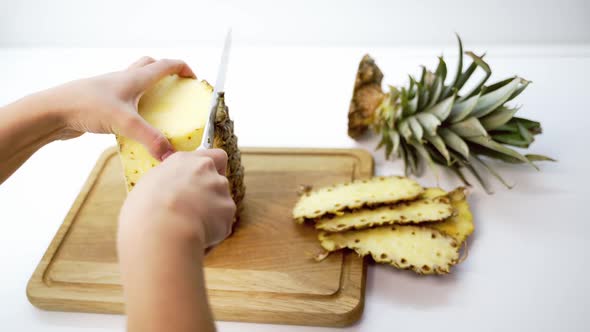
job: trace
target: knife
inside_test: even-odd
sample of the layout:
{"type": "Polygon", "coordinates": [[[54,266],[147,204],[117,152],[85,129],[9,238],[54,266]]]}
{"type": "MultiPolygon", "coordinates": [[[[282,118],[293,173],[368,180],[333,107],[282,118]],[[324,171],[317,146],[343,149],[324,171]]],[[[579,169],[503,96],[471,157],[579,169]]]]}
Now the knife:
{"type": "Polygon", "coordinates": [[[201,143],[196,151],[209,149],[213,147],[215,122],[217,107],[220,95],[223,95],[224,86],[228,63],[232,39],[232,32],[230,28],[226,36],[219,67],[213,92],[210,105],[210,110],[208,120],[205,125],[201,143]]]}

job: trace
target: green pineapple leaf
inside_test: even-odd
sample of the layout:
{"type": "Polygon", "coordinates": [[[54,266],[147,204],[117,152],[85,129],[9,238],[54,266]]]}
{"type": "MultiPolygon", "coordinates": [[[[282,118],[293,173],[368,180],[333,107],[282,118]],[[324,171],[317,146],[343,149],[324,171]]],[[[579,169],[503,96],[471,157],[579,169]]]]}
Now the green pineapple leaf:
{"type": "Polygon", "coordinates": [[[441,128],[438,132],[444,141],[446,145],[463,156],[465,159],[469,158],[469,148],[467,144],[461,137],[450,130],[445,128],[441,128]]]}
{"type": "Polygon", "coordinates": [[[416,150],[418,155],[419,155],[426,160],[427,166],[435,173],[435,177],[438,182],[439,176],[438,171],[429,153],[428,152],[421,143],[416,141],[414,141],[410,142],[411,147],[412,145],[416,150]]]}
{"type": "Polygon", "coordinates": [[[442,91],[443,83],[441,77],[436,77],[432,86],[432,88],[430,91],[430,99],[428,103],[425,107],[425,109],[431,108],[434,104],[438,101],[442,91]]]}
{"type": "Polygon", "coordinates": [[[517,126],[519,133],[523,139],[527,144],[527,148],[534,140],[534,136],[530,133],[528,129],[526,129],[522,123],[518,122],[517,125],[517,126]]]}
{"type": "Polygon", "coordinates": [[[464,137],[469,141],[495,151],[499,153],[504,154],[509,156],[520,160],[526,163],[530,163],[528,159],[516,151],[501,144],[495,141],[489,136],[478,136],[476,137],[464,137]]]}
{"type": "Polygon", "coordinates": [[[425,85],[426,75],[427,70],[425,66],[421,66],[422,70],[421,73],[421,77],[419,83],[419,84],[423,86],[425,85]]]}
{"type": "Polygon", "coordinates": [[[500,134],[495,134],[491,137],[496,141],[505,144],[517,147],[524,148],[528,148],[531,142],[527,142],[519,133],[502,133],[500,134]]]}
{"type": "Polygon", "coordinates": [[[445,62],[442,56],[438,56],[439,62],[435,71],[435,76],[441,78],[441,83],[444,85],[447,73],[447,67],[445,62]]]}
{"type": "Polygon", "coordinates": [[[376,148],[376,150],[380,149],[381,148],[386,145],[386,144],[390,138],[390,137],[387,130],[383,130],[382,132],[381,139],[376,148]]]}
{"type": "Polygon", "coordinates": [[[535,154],[526,154],[525,156],[528,160],[532,162],[535,161],[546,161],[557,162],[557,160],[543,155],[535,154]]]}
{"type": "Polygon", "coordinates": [[[476,179],[480,184],[487,194],[491,194],[490,195],[494,193],[482,176],[477,170],[471,163],[464,163],[464,167],[465,167],[473,174],[476,179]]]}
{"type": "Polygon", "coordinates": [[[490,166],[480,158],[476,155],[473,155],[473,159],[477,161],[485,167],[490,174],[491,174],[497,179],[506,187],[511,190],[514,186],[507,183],[503,177],[490,166]]]}
{"type": "Polygon", "coordinates": [[[510,77],[495,83],[487,87],[486,86],[486,91],[489,93],[497,90],[507,85],[514,80],[514,77],[510,77]]]}
{"type": "Polygon", "coordinates": [[[509,101],[515,98],[523,92],[531,82],[532,81],[530,81],[523,79],[522,78],[522,83],[510,97],[507,101],[509,101]]]}
{"type": "Polygon", "coordinates": [[[451,110],[451,113],[448,118],[449,122],[453,123],[461,121],[467,117],[468,117],[475,107],[481,95],[476,95],[469,98],[470,99],[463,100],[454,104],[451,110]]]}
{"type": "Polygon", "coordinates": [[[479,57],[472,52],[469,51],[465,53],[472,58],[473,62],[476,66],[481,68],[485,73],[485,75],[480,81],[472,90],[471,92],[467,93],[465,99],[478,95],[481,91],[482,87],[487,81],[491,77],[492,72],[488,64],[482,59],[484,57],[479,57]]]}
{"type": "Polygon", "coordinates": [[[407,115],[409,116],[415,114],[417,110],[418,106],[418,101],[419,97],[417,95],[408,101],[407,115]]]}
{"type": "Polygon", "coordinates": [[[423,136],[423,129],[417,119],[416,121],[415,115],[411,117],[407,118],[408,123],[412,133],[416,140],[421,141],[423,136]]]}
{"type": "Polygon", "coordinates": [[[400,137],[399,133],[396,131],[391,130],[390,133],[390,135],[393,147],[392,146],[392,151],[395,156],[397,156],[399,155],[400,137]]]}
{"type": "Polygon", "coordinates": [[[424,111],[425,112],[433,114],[441,121],[445,121],[448,117],[450,114],[455,99],[455,95],[453,95],[441,101],[430,108],[424,111]]]}
{"type": "Polygon", "coordinates": [[[455,133],[460,136],[464,138],[481,136],[485,136],[489,135],[478,119],[474,117],[470,117],[462,121],[452,124],[449,128],[455,133]]]}
{"type": "Polygon", "coordinates": [[[385,152],[386,160],[389,160],[392,154],[393,149],[393,145],[391,140],[387,140],[385,143],[385,152]]]}
{"type": "Polygon", "coordinates": [[[441,121],[434,114],[430,113],[423,112],[416,115],[416,118],[428,134],[432,136],[436,136],[437,128],[441,125],[441,121]]]}
{"type": "Polygon", "coordinates": [[[449,96],[453,93],[453,89],[455,89],[458,82],[461,76],[463,68],[463,47],[462,42],[458,34],[456,34],[459,46],[458,63],[458,64],[455,77],[453,81],[449,86],[445,87],[445,89],[443,93],[443,98],[447,98],[449,96]]]}
{"type": "Polygon", "coordinates": [[[508,122],[516,113],[519,109],[519,107],[510,108],[502,106],[495,110],[491,113],[479,119],[484,128],[489,131],[496,129],[502,126],[508,122]]]}
{"type": "Polygon", "coordinates": [[[542,133],[542,129],[539,122],[529,120],[522,118],[514,117],[505,124],[494,129],[494,131],[499,132],[506,132],[519,133],[518,124],[519,123],[527,129],[534,135],[542,133]]]}
{"type": "Polygon", "coordinates": [[[475,71],[477,68],[477,64],[473,61],[468,68],[461,75],[455,86],[456,89],[459,90],[461,89],[475,71]]]}
{"type": "Polygon", "coordinates": [[[472,116],[480,117],[485,116],[504,104],[516,90],[521,82],[520,78],[516,77],[508,84],[503,87],[496,90],[492,92],[485,92],[479,99],[475,107],[472,112],[472,116]]]}
{"type": "Polygon", "coordinates": [[[410,140],[412,136],[412,132],[410,128],[408,118],[405,118],[407,119],[401,121],[398,128],[399,132],[407,142],[408,141],[410,140]]]}
{"type": "Polygon", "coordinates": [[[435,148],[444,158],[445,163],[448,165],[450,164],[450,155],[448,150],[443,140],[440,136],[435,135],[431,135],[427,133],[425,135],[426,140],[435,147],[435,148]]]}

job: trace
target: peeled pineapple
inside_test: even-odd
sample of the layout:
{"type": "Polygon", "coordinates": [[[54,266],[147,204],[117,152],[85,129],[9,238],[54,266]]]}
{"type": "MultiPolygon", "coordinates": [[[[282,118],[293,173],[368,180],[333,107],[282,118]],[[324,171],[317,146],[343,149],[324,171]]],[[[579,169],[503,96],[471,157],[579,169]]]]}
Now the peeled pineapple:
{"type": "Polygon", "coordinates": [[[333,186],[321,188],[304,194],[297,203],[293,210],[293,218],[298,222],[302,222],[307,219],[312,219],[320,217],[326,214],[338,214],[343,210],[363,207],[363,206],[397,202],[414,199],[420,195],[424,190],[419,184],[412,180],[396,176],[390,177],[377,177],[366,180],[359,180],[348,183],[338,184],[333,186]]]}
{"type": "Polygon", "coordinates": [[[455,239],[436,230],[415,226],[384,226],[361,230],[336,233],[319,232],[320,245],[327,251],[333,251],[345,248],[353,249],[361,256],[371,255],[376,262],[387,263],[402,269],[410,269],[420,274],[441,274],[448,273],[451,266],[457,263],[459,256],[459,247],[455,239]]]}
{"type": "MultiPolygon", "coordinates": [[[[200,144],[205,124],[208,119],[210,102],[212,97],[213,89],[206,81],[180,77],[175,74],[164,78],[144,94],[140,100],[138,110],[140,115],[150,124],[161,131],[168,139],[177,151],[194,151],[200,144]]],[[[244,195],[243,174],[240,152],[237,145],[237,140],[233,130],[233,123],[230,119],[223,97],[221,97],[217,108],[214,146],[225,150],[229,157],[227,174],[233,199],[239,207],[244,195]]],[[[145,172],[158,165],[159,161],[153,158],[148,151],[140,143],[125,137],[117,136],[120,157],[123,165],[128,190],[131,190],[145,172]]]]}
{"type": "MultiPolygon", "coordinates": [[[[315,225],[316,229],[332,232],[343,231],[353,229],[362,229],[377,226],[395,224],[416,224],[420,223],[444,220],[452,215],[454,211],[452,206],[448,197],[423,198],[413,201],[379,207],[374,209],[365,208],[329,218],[323,218],[317,221],[315,225]]],[[[430,188],[425,191],[432,195],[441,190],[439,189],[430,188]]]]}

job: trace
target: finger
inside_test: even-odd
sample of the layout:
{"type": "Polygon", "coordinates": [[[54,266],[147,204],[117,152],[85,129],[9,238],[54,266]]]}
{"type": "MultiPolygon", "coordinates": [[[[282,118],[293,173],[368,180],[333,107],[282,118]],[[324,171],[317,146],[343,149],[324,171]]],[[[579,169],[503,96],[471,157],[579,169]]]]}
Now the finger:
{"type": "Polygon", "coordinates": [[[157,61],[153,58],[148,56],[144,56],[142,57],[133,63],[127,68],[129,69],[133,69],[140,68],[152,63],[156,62],[157,61]]]}
{"type": "Polygon", "coordinates": [[[120,133],[124,136],[135,140],[145,146],[152,156],[158,160],[162,161],[174,152],[174,148],[165,136],[157,129],[153,127],[136,113],[129,112],[128,116],[123,117],[122,122],[119,126],[121,128],[120,133]]]}
{"type": "Polygon", "coordinates": [[[205,156],[212,158],[215,164],[217,171],[220,175],[226,176],[228,158],[227,154],[224,150],[220,149],[210,149],[206,150],[200,150],[195,152],[195,154],[205,156]]]}
{"type": "Polygon", "coordinates": [[[169,75],[176,74],[182,77],[195,78],[196,77],[192,70],[185,62],[180,60],[162,59],[138,69],[138,73],[137,77],[140,83],[142,89],[147,89],[164,77],[169,75]]]}

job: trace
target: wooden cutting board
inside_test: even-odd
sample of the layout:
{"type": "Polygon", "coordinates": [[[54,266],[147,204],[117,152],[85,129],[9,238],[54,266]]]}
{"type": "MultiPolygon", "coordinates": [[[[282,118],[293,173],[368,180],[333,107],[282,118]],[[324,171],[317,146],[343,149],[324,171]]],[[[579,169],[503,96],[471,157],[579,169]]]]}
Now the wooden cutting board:
{"type": "MultiPolygon", "coordinates": [[[[351,252],[337,252],[318,264],[311,257],[320,251],[313,227],[296,225],[291,218],[291,210],[298,197],[296,193],[301,184],[323,185],[373,176],[373,161],[370,154],[361,150],[311,149],[256,149],[242,149],[245,169],[246,196],[240,222],[236,225],[233,235],[207,255],[205,263],[206,284],[215,318],[221,320],[308,325],[339,326],[350,324],[359,318],[363,311],[366,263],[351,252]]],[[[115,147],[104,152],[31,278],[27,288],[27,295],[32,305],[49,310],[109,313],[124,313],[124,307],[117,262],[116,244],[117,216],[126,194],[121,165],[115,147]]]]}

